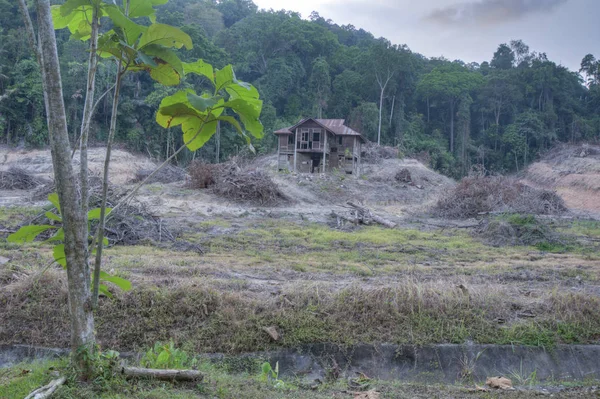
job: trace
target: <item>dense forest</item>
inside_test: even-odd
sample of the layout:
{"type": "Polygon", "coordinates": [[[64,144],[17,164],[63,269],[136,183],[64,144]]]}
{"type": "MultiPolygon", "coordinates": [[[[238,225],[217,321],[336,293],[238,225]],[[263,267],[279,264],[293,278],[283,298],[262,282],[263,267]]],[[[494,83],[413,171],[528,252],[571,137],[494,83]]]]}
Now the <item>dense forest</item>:
{"type": "MultiPolygon", "coordinates": [[[[255,146],[260,154],[275,150],[275,137],[269,132],[296,122],[303,117],[345,118],[348,124],[372,141],[399,147],[402,154],[418,156],[437,170],[455,177],[465,175],[475,166],[495,173],[520,170],[556,141],[598,141],[600,137],[600,62],[591,54],[582,54],[581,71],[572,71],[549,60],[543,52],[532,51],[519,39],[500,45],[489,61],[474,63],[426,57],[411,51],[407,45],[397,45],[350,25],[341,26],[314,13],[306,20],[295,12],[259,10],[251,0],[173,0],[158,8],[157,21],[177,26],[192,37],[194,49],[181,53],[181,58],[189,61],[201,58],[219,67],[232,63],[238,78],[256,85],[264,102],[261,118],[266,134],[255,146]]],[[[47,142],[41,79],[37,64],[30,53],[16,1],[0,0],[0,143],[16,146],[43,147],[47,142]]],[[[117,141],[129,149],[163,159],[180,145],[181,136],[157,125],[154,116],[161,99],[179,89],[156,84],[145,74],[130,74],[123,81],[118,122],[117,141]]],[[[77,141],[85,92],[87,57],[85,42],[70,39],[68,30],[57,31],[65,98],[73,143],[77,141]]],[[[177,159],[183,165],[197,156],[211,162],[245,150],[245,142],[224,127],[220,142],[220,154],[216,154],[215,138],[195,154],[183,152],[177,159]]],[[[104,142],[109,128],[111,96],[106,94],[97,105],[91,141],[99,145],[104,142]]],[[[106,60],[99,65],[96,82],[99,95],[112,87],[117,66],[106,60]]],[[[182,81],[181,86],[194,86],[194,81],[182,81]]]]}

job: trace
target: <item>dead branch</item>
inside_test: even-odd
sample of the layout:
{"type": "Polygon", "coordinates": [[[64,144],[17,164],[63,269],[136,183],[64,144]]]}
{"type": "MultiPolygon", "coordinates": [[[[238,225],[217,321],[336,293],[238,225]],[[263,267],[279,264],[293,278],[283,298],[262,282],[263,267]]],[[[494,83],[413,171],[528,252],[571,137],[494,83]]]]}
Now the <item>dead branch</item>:
{"type": "Polygon", "coordinates": [[[53,380],[48,384],[42,387],[35,390],[25,397],[25,399],[43,399],[50,398],[53,393],[62,385],[66,382],[66,377],[60,377],[60,378],[53,380]]]}
{"type": "Polygon", "coordinates": [[[340,213],[336,213],[336,212],[332,210],[331,215],[336,218],[344,220],[354,224],[358,224],[359,222],[356,218],[352,218],[344,215],[340,213]]]}
{"type": "Polygon", "coordinates": [[[205,376],[198,371],[194,370],[153,369],[149,369],[136,367],[122,367],[122,373],[129,378],[146,378],[170,381],[201,381],[205,376]]]}
{"type": "MultiPolygon", "coordinates": [[[[371,219],[376,222],[389,228],[396,228],[396,223],[390,221],[372,213],[368,208],[362,207],[355,204],[351,202],[346,203],[357,210],[359,219],[371,219]]],[[[363,222],[365,224],[369,224],[363,222]]]]}

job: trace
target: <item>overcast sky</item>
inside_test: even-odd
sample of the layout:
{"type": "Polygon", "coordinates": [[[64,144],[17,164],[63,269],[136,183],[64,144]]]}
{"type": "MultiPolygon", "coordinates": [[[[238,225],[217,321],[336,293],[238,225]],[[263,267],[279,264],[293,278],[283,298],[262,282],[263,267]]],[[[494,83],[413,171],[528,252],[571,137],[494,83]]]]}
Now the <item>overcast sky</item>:
{"type": "Polygon", "coordinates": [[[589,52],[600,58],[600,0],[253,0],[261,8],[286,9],[300,12],[303,18],[307,18],[314,9],[323,17],[341,25],[350,24],[371,32],[377,37],[383,36],[397,44],[406,44],[414,51],[429,57],[443,56],[451,60],[460,59],[466,62],[490,60],[498,45],[514,39],[522,39],[533,51],[546,52],[550,60],[566,66],[572,70],[578,70],[581,59],[589,52]]]}

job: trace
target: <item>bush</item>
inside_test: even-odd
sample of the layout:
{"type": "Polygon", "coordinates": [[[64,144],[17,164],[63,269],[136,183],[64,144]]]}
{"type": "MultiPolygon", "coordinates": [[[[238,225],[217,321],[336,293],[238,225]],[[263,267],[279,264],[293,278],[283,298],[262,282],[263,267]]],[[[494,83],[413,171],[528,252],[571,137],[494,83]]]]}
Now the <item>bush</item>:
{"type": "Polygon", "coordinates": [[[536,215],[547,214],[560,214],[567,210],[563,200],[555,192],[531,187],[524,184],[512,178],[502,177],[466,177],[445,197],[439,200],[432,211],[438,216],[450,218],[464,218],[475,217],[481,214],[496,212],[521,213],[536,215]]]}

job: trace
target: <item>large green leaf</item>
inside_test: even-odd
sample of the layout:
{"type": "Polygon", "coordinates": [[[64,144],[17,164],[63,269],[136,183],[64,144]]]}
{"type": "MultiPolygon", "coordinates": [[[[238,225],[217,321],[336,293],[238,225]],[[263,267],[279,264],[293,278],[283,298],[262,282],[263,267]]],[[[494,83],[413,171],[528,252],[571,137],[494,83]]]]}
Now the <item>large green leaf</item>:
{"type": "MultiPolygon", "coordinates": [[[[100,219],[101,209],[102,208],[94,208],[88,212],[88,217],[87,215],[88,220],[96,220],[100,219]]],[[[112,208],[106,208],[106,214],[110,213],[112,210],[112,208]]]]}
{"type": "Polygon", "coordinates": [[[113,296],[111,292],[109,290],[107,286],[103,284],[98,284],[99,292],[109,298],[113,298],[113,296]]]}
{"type": "Polygon", "coordinates": [[[156,119],[157,121],[162,127],[167,128],[177,126],[182,124],[189,119],[195,119],[204,117],[200,113],[193,108],[187,103],[182,102],[159,108],[156,119]]]}
{"type": "Polygon", "coordinates": [[[46,240],[47,242],[62,241],[64,240],[64,231],[62,227],[60,228],[59,228],[53,236],[46,240]]]}
{"type": "Polygon", "coordinates": [[[163,63],[159,63],[157,67],[153,68],[150,68],[150,76],[156,81],[163,85],[168,86],[174,86],[180,84],[181,75],[174,69],[169,64],[163,63]]]}
{"type": "Polygon", "coordinates": [[[68,266],[67,265],[66,261],[66,257],[64,249],[64,244],[59,244],[53,247],[53,257],[56,262],[64,267],[68,266]]]}
{"type": "Polygon", "coordinates": [[[235,76],[231,65],[228,65],[223,68],[215,72],[216,88],[216,92],[218,92],[234,82],[235,76]]]}
{"type": "Polygon", "coordinates": [[[52,212],[48,211],[49,212],[45,212],[45,216],[50,220],[61,222],[62,222],[62,218],[61,217],[57,215],[52,212]]]}
{"type": "Polygon", "coordinates": [[[57,210],[60,214],[61,212],[61,211],[58,194],[56,193],[50,193],[47,198],[57,210]]]}
{"type": "Polygon", "coordinates": [[[80,7],[85,6],[93,6],[92,1],[88,0],[67,0],[65,3],[60,6],[60,14],[63,16],[67,16],[70,14],[75,10],[80,7]]]}
{"type": "Polygon", "coordinates": [[[184,46],[188,50],[193,48],[192,40],[189,35],[177,28],[169,25],[156,23],[151,25],[150,25],[141,37],[137,48],[141,50],[146,46],[151,45],[159,45],[171,48],[180,48],[184,46]]]}
{"type": "Polygon", "coordinates": [[[257,119],[260,115],[262,108],[262,100],[252,99],[237,98],[232,100],[225,102],[223,106],[227,108],[230,108],[237,112],[238,114],[243,115],[248,118],[253,118],[257,119]]]}
{"type": "Polygon", "coordinates": [[[90,6],[80,6],[67,15],[62,15],[61,10],[61,6],[56,5],[51,7],[51,11],[54,28],[58,30],[59,29],[69,28],[69,30],[77,39],[86,40],[89,38],[91,31],[91,27],[90,23],[93,13],[93,8],[90,6]]]}
{"type": "Polygon", "coordinates": [[[125,279],[115,276],[109,274],[103,271],[100,271],[100,279],[103,281],[109,282],[114,284],[124,291],[128,291],[131,290],[132,286],[131,282],[125,279]]]}
{"type": "Polygon", "coordinates": [[[115,26],[121,28],[124,37],[126,42],[129,46],[133,46],[141,35],[148,29],[147,27],[137,24],[124,15],[122,11],[118,7],[114,6],[108,6],[104,8],[104,9],[112,21],[115,26]]]}
{"type": "Polygon", "coordinates": [[[253,86],[249,84],[242,82],[233,82],[235,83],[230,85],[226,87],[226,90],[229,95],[231,100],[239,98],[252,100],[255,99],[259,99],[259,93],[257,89],[253,86]]]}
{"type": "MultiPolygon", "coordinates": [[[[165,4],[169,1],[167,0],[129,0],[129,16],[133,18],[138,17],[149,17],[153,23],[155,20],[155,11],[153,8],[153,6],[165,4]]],[[[123,6],[125,9],[127,0],[123,0],[123,6]]]]}
{"type": "Polygon", "coordinates": [[[12,234],[7,237],[7,241],[17,243],[31,242],[40,234],[50,229],[55,229],[55,226],[47,225],[30,225],[21,227],[17,232],[12,234]]]}
{"type": "Polygon", "coordinates": [[[206,63],[200,59],[193,63],[184,63],[184,68],[185,74],[193,73],[199,75],[206,77],[211,83],[215,84],[215,78],[214,71],[212,65],[206,63]]]}
{"type": "Polygon", "coordinates": [[[188,93],[187,96],[188,102],[196,109],[202,112],[206,112],[207,109],[215,107],[223,98],[219,96],[207,97],[199,96],[193,93],[188,93]]]}
{"type": "Polygon", "coordinates": [[[217,126],[217,120],[213,117],[206,122],[199,118],[189,118],[182,124],[183,140],[187,147],[191,151],[195,151],[202,147],[215,133],[217,126]]]}
{"type": "Polygon", "coordinates": [[[235,128],[239,134],[244,135],[243,129],[242,128],[240,124],[234,117],[230,116],[219,116],[217,119],[221,121],[224,121],[230,124],[235,127],[235,128]]]}
{"type": "MultiPolygon", "coordinates": [[[[149,45],[144,47],[143,53],[154,58],[154,63],[160,63],[161,60],[169,65],[180,75],[184,74],[183,64],[177,55],[173,50],[161,46],[155,45],[149,45]]],[[[142,53],[142,51],[139,52],[142,53]]]]}

